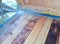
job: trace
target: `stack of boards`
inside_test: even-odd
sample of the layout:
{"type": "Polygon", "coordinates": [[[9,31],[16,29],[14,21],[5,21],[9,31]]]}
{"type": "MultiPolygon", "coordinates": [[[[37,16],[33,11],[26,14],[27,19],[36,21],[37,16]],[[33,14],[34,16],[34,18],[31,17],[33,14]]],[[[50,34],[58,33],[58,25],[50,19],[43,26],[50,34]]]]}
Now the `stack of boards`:
{"type": "Polygon", "coordinates": [[[48,18],[44,17],[37,16],[33,15],[24,14],[24,15],[19,18],[19,19],[14,22],[16,23],[14,23],[9,27],[7,31],[6,31],[2,34],[0,36],[0,44],[60,44],[60,38],[59,40],[60,36],[59,34],[60,32],[60,28],[59,30],[60,26],[60,25],[57,24],[60,24],[60,21],[58,20],[48,18]],[[56,37],[54,36],[57,35],[56,37]],[[56,24],[56,25],[55,26],[55,24],[56,24]],[[58,27],[58,28],[57,29],[57,27],[58,27]],[[51,36],[52,36],[52,37],[51,38],[51,36]],[[55,38],[54,39],[54,37],[55,37],[55,38]],[[52,40],[51,41],[51,39],[52,39],[52,40]]]}
{"type": "Polygon", "coordinates": [[[48,14],[56,16],[60,16],[60,0],[16,0],[17,3],[21,6],[22,6],[23,9],[29,9],[35,12],[46,14],[48,14]]]}

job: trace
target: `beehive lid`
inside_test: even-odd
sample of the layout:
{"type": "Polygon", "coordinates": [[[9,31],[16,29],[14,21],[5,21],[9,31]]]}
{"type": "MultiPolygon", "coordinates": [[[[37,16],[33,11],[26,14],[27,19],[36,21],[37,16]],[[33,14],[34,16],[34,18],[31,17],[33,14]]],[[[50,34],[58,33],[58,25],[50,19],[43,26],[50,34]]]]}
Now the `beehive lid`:
{"type": "Polygon", "coordinates": [[[60,5],[60,0],[44,0],[46,1],[42,0],[16,0],[19,5],[22,6],[23,9],[28,9],[34,12],[36,12],[45,14],[49,15],[48,14],[53,16],[57,16],[58,17],[59,16],[60,18],[60,7],[59,3],[60,5]]]}

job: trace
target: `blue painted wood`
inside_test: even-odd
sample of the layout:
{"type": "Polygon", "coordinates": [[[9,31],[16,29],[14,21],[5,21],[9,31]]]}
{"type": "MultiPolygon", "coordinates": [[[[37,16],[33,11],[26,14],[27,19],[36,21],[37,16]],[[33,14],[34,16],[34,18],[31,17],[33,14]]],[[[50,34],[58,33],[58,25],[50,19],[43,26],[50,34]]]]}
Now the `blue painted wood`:
{"type": "Polygon", "coordinates": [[[32,14],[38,16],[43,16],[49,18],[60,20],[60,16],[56,16],[48,14],[46,14],[35,12],[31,10],[27,9],[20,9],[29,14],[32,14]]]}
{"type": "Polygon", "coordinates": [[[25,12],[17,11],[15,15],[14,15],[8,19],[2,24],[0,24],[0,28],[2,28],[4,24],[6,24],[7,23],[15,17],[19,16],[18,15],[22,16],[24,13],[25,12]]]}

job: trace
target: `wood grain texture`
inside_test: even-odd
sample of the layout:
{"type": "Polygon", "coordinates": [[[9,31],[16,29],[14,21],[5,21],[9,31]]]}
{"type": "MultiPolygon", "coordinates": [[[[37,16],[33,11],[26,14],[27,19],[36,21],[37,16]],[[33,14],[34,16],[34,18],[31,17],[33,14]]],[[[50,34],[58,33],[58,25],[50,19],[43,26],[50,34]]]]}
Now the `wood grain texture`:
{"type": "MultiPolygon", "coordinates": [[[[11,30],[12,35],[8,35],[10,36],[6,37],[5,41],[4,39],[3,42],[0,44],[11,44],[11,43],[13,40],[17,35],[18,33],[19,35],[19,33],[23,28],[32,17],[34,15],[30,16],[30,19],[28,15],[25,15],[23,16],[22,17],[19,21],[18,19],[18,23],[16,20],[16,24],[17,26],[12,32],[11,30]],[[28,18],[29,20],[27,20],[28,18]]],[[[7,34],[8,34],[8,33],[7,32],[7,34]]]]}
{"type": "Polygon", "coordinates": [[[60,16],[60,6],[59,3],[60,5],[60,0],[44,0],[46,1],[42,0],[27,0],[27,2],[24,2],[24,0],[16,0],[18,4],[20,4],[21,5],[23,9],[29,9],[33,11],[41,13],[54,15],[59,16],[60,16]],[[51,10],[52,10],[52,11],[51,12],[51,10]]]}
{"type": "Polygon", "coordinates": [[[14,29],[15,31],[15,27],[18,28],[21,21],[23,21],[23,18],[24,20],[27,16],[27,14],[26,14],[22,16],[14,23],[8,28],[7,29],[1,36],[0,34],[0,42],[1,44],[3,40],[4,41],[10,34],[14,29]]]}
{"type": "Polygon", "coordinates": [[[25,44],[33,44],[38,35],[41,30],[42,27],[46,19],[46,18],[41,17],[38,22],[35,26],[30,34],[24,43],[25,44]]]}
{"type": "Polygon", "coordinates": [[[39,35],[36,40],[34,44],[45,44],[45,43],[49,30],[52,23],[52,19],[47,19],[42,28],[40,33],[39,34],[39,35]]]}
{"type": "Polygon", "coordinates": [[[12,42],[12,44],[17,44],[15,43],[19,44],[23,44],[24,42],[27,38],[33,29],[33,28],[39,19],[41,17],[33,16],[31,20],[29,20],[29,21],[26,25],[21,31],[18,35],[12,42]]]}

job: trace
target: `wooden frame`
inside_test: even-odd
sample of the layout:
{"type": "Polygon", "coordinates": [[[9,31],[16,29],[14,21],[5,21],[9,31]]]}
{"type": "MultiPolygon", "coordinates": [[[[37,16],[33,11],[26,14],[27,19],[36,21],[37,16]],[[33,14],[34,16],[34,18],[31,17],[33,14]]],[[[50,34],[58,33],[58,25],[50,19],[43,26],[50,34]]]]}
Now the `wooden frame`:
{"type": "Polygon", "coordinates": [[[16,0],[19,5],[21,5],[23,9],[29,9],[35,12],[43,13],[46,14],[50,14],[58,16],[60,16],[60,11],[59,0],[53,1],[49,0],[43,1],[45,0],[29,0],[31,1],[27,0],[16,0]]]}

